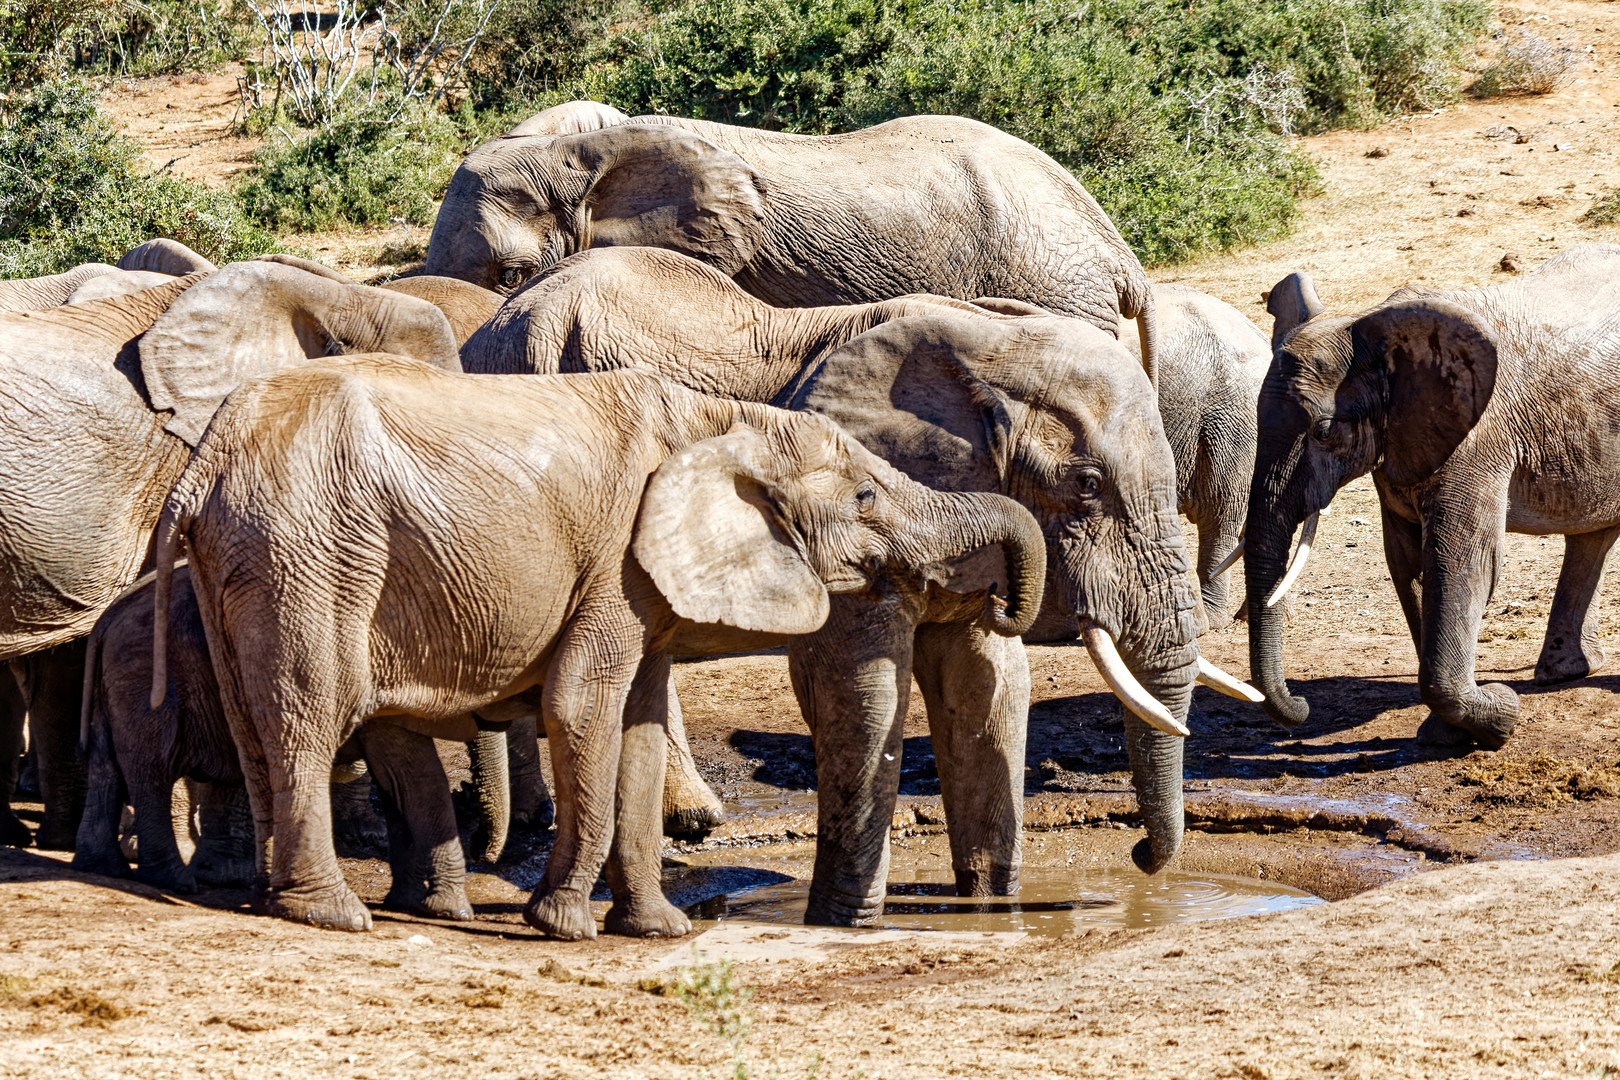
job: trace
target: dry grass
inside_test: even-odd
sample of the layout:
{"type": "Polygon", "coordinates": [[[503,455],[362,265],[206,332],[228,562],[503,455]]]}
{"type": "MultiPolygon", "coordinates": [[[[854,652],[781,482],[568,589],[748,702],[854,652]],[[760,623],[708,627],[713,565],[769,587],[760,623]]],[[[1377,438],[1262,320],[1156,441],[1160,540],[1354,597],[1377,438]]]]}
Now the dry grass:
{"type": "Polygon", "coordinates": [[[1526,758],[1504,759],[1494,757],[1467,764],[1455,775],[1461,785],[1482,787],[1474,801],[1492,805],[1546,808],[1564,802],[1620,797],[1620,765],[1586,765],[1557,758],[1539,752],[1526,758]]]}
{"type": "Polygon", "coordinates": [[[1514,94],[1545,94],[1554,91],[1565,81],[1576,61],[1577,51],[1570,46],[1548,41],[1528,31],[1517,29],[1510,31],[1505,45],[1493,63],[1483,71],[1469,91],[1478,98],[1514,94]]]}

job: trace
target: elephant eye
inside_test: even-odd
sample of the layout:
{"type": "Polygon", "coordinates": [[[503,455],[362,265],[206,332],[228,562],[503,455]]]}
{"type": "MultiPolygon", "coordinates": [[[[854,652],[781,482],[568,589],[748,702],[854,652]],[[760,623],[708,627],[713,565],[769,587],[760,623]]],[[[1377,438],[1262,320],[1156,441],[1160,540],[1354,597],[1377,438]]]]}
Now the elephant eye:
{"type": "Polygon", "coordinates": [[[524,281],[524,272],[519,267],[507,267],[502,270],[499,281],[503,289],[513,289],[524,281]]]}
{"type": "Polygon", "coordinates": [[[1333,420],[1331,417],[1325,417],[1316,421],[1313,426],[1312,433],[1313,437],[1320,441],[1324,441],[1331,435],[1333,420]]]}
{"type": "Polygon", "coordinates": [[[1075,484],[1079,494],[1085,497],[1095,497],[1101,492],[1102,482],[1100,475],[1095,472],[1088,470],[1078,474],[1075,479],[1075,484]]]}
{"type": "Polygon", "coordinates": [[[870,512],[875,504],[875,488],[868,482],[860,486],[857,490],[855,497],[858,510],[863,514],[870,512]]]}

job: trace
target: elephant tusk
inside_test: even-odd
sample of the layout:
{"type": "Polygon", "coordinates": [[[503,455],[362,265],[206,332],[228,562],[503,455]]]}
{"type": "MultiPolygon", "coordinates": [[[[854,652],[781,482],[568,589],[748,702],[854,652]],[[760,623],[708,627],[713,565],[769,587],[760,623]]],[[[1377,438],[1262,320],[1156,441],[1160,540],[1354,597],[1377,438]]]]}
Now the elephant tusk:
{"type": "Polygon", "coordinates": [[[1233,550],[1209,572],[1209,579],[1213,580],[1230,569],[1243,554],[1246,546],[1246,530],[1240,536],[1233,550]]]}
{"type": "Polygon", "coordinates": [[[1224,671],[1200,656],[1198,663],[1197,681],[1202,684],[1227,696],[1257,704],[1264,704],[1265,696],[1255,688],[1224,671]]]}
{"type": "Polygon", "coordinates": [[[1106,630],[1089,620],[1082,620],[1081,625],[1082,639],[1097,669],[1111,690],[1131,712],[1153,727],[1168,734],[1184,737],[1191,735],[1189,729],[1175,718],[1164,706],[1143,688],[1126,667],[1117,650],[1113,639],[1106,630]]]}
{"type": "Polygon", "coordinates": [[[1283,577],[1266,600],[1266,608],[1274,607],[1286,594],[1296,581],[1304,569],[1310,553],[1319,522],[1320,512],[1314,512],[1305,520],[1298,545],[1283,577]]]}

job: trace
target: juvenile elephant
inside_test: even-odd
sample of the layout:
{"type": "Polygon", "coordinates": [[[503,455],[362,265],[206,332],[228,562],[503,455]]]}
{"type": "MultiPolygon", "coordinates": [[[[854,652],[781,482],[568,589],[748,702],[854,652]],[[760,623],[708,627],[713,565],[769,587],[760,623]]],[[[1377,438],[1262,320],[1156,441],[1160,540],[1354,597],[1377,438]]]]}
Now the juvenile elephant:
{"type": "MultiPolygon", "coordinates": [[[[1048,538],[1046,604],[1028,636],[1042,641],[1084,634],[1105,674],[1134,712],[1127,720],[1133,773],[1149,836],[1134,854],[1141,869],[1156,872],[1175,854],[1182,836],[1180,741],[1195,673],[1231,693],[1233,682],[1197,657],[1197,601],[1176,518],[1174,465],[1146,378],[1116,341],[1081,321],[1050,316],[998,317],[973,304],[926,296],[844,307],[776,309],[759,302],[713,269],[669,251],[625,248],[575,255],[515,295],[462,350],[468,372],[582,371],[639,365],[705,392],[825,413],[889,462],[940,490],[1006,493],[1034,511],[1048,538]]],[[[881,915],[892,811],[898,787],[900,735],[912,672],[927,697],[959,891],[983,896],[1017,888],[1029,677],[1022,649],[981,632],[977,611],[925,583],[901,582],[875,596],[839,598],[826,628],[789,646],[794,683],[816,743],[820,786],[817,864],[807,917],[816,922],[861,923],[881,915]]],[[[677,762],[691,769],[684,745],[672,738],[677,762]]],[[[692,771],[686,789],[702,787],[692,771]]]]}
{"type": "Polygon", "coordinates": [[[291,267],[245,262],[203,276],[190,275],[138,293],[31,313],[0,313],[0,658],[22,674],[30,727],[39,756],[46,815],[35,841],[42,847],[71,848],[82,808],[84,779],[74,749],[82,685],[83,639],[103,611],[138,577],[165,496],[218,403],[237,384],[260,373],[345,349],[385,348],[457,370],[456,344],[442,312],[424,301],[382,290],[332,282],[291,267]]]}
{"type": "MultiPolygon", "coordinates": [[[[1256,402],[1273,353],[1265,335],[1241,312],[1211,295],[1177,284],[1152,285],[1160,348],[1159,409],[1176,462],[1178,510],[1200,530],[1197,566],[1205,608],[1212,630],[1230,624],[1228,574],[1223,561],[1238,547],[1248,510],[1248,496],[1257,440],[1256,402]]],[[[1140,344],[1130,334],[1121,341],[1139,357],[1140,344]]]]}
{"type": "Polygon", "coordinates": [[[1030,144],[975,120],[950,116],[912,116],[839,136],[804,136],[663,116],[630,117],[595,102],[576,102],[545,111],[471,152],[452,178],[431,234],[426,272],[464,279],[505,294],[565,257],[593,247],[642,246],[666,247],[707,262],[762,300],[781,307],[866,303],[910,293],[1007,297],[1080,318],[1117,336],[1125,319],[1135,318],[1150,379],[1161,357],[1147,276],[1105,212],[1071,174],[1030,144]]]}
{"type": "Polygon", "coordinates": [[[1565,557],[1535,678],[1544,684],[1584,676],[1604,662],[1595,624],[1603,565],[1620,529],[1620,337],[1620,245],[1587,244],[1565,251],[1529,275],[1495,286],[1463,291],[1403,289],[1369,311],[1352,316],[1325,316],[1308,277],[1293,274],[1270,293],[1278,347],[1259,399],[1260,439],[1251,489],[1245,554],[1252,670],[1272,716],[1291,725],[1307,718],[1308,704],[1288,692],[1281,665],[1281,622],[1272,606],[1304,567],[1317,515],[1345,483],[1371,470],[1380,497],[1386,560],[1418,653],[1420,694],[1431,712],[1418,737],[1438,742],[1473,741],[1492,750],[1503,745],[1515,727],[1518,697],[1503,684],[1475,685],[1474,666],[1480,621],[1498,578],[1504,533],[1565,534],[1565,557]],[[1303,521],[1300,549],[1288,560],[1289,540],[1303,521]]]}
{"type": "MultiPolygon", "coordinates": [[[[365,716],[403,714],[427,732],[459,715],[538,690],[556,778],[557,832],[545,875],[524,915],[542,933],[569,939],[595,935],[588,897],[612,842],[610,933],[681,935],[690,924],[660,893],[659,793],[664,772],[664,716],[645,704],[666,690],[670,652],[690,635],[813,633],[827,620],[830,593],[853,593],[900,572],[953,581],[996,633],[1021,633],[1037,610],[1045,550],[1029,513],[1002,496],[938,494],[903,476],[823,419],[701,395],[642,371],[555,377],[454,376],[384,355],[259,379],[230,397],[166,504],[157,560],[160,611],[177,537],[187,537],[200,609],[253,805],[266,911],[323,926],[363,930],[370,918],[343,881],[332,852],[323,780],[339,744],[365,716]],[[982,547],[1000,548],[1002,566],[985,575],[973,561],[982,547]],[[987,587],[1006,582],[1004,611],[987,587]]],[[[162,622],[155,642],[154,701],[164,697],[162,622]]]]}
{"type": "MultiPolygon", "coordinates": [[[[198,884],[245,885],[254,881],[253,834],[239,758],[222,706],[188,568],[182,564],[173,574],[166,624],[168,692],[161,707],[150,709],[155,575],[147,575],[104,613],[89,639],[80,740],[88,755],[89,792],[72,866],[111,877],[130,873],[119,846],[119,823],[126,796],[135,810],[139,880],[156,887],[189,892],[198,884]],[[181,856],[170,821],[171,790],[181,776],[191,780],[201,796],[201,836],[189,865],[181,856]]],[[[379,720],[361,725],[340,750],[336,762],[346,766],[363,757],[378,785],[388,826],[392,886],[383,906],[433,917],[468,919],[473,915],[465,893],[463,859],[444,771],[431,738],[379,720]]],[[[334,793],[345,777],[333,776],[334,793]]]]}

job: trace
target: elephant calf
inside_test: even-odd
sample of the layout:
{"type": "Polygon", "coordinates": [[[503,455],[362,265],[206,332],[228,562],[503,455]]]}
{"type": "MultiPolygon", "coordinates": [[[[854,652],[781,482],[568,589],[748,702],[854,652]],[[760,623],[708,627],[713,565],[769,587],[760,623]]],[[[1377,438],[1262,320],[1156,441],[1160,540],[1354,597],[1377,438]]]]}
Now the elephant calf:
{"type": "MultiPolygon", "coordinates": [[[[828,619],[829,593],[855,593],[897,569],[944,580],[955,562],[999,546],[1003,570],[970,588],[996,633],[1019,634],[1036,614],[1044,572],[1044,542],[1029,512],[1000,495],[935,493],[900,474],[823,418],[705,396],[642,371],[547,377],[458,376],[380,354],[282,373],[253,382],[229,397],[166,503],[159,532],[157,608],[166,611],[169,569],[179,536],[188,540],[197,597],[247,781],[267,883],[262,909],[329,928],[367,929],[370,916],[344,883],[332,849],[324,778],[343,740],[366,716],[397,714],[428,734],[469,712],[539,690],[556,781],[557,831],[545,875],[524,913],[532,927],[566,940],[595,936],[588,896],[611,849],[609,932],[679,936],[690,923],[660,892],[664,716],[644,704],[668,688],[668,643],[684,624],[786,636],[814,632],[828,619]]],[[[164,621],[154,641],[154,701],[166,698],[164,621]]]]}
{"type": "MultiPolygon", "coordinates": [[[[149,575],[106,611],[91,635],[86,663],[81,742],[88,750],[89,792],[73,861],[74,868],[114,877],[129,874],[117,838],[126,793],[135,810],[139,880],[161,888],[191,892],[197,884],[242,885],[254,878],[252,832],[237,749],[226,720],[188,567],[174,571],[166,617],[167,692],[163,704],[149,711],[155,575],[149,575]],[[171,828],[170,805],[172,785],[182,776],[202,783],[200,839],[189,865],[183,860],[171,828]]],[[[363,724],[337,755],[347,765],[363,755],[378,781],[388,826],[393,884],[384,906],[430,916],[469,919],[473,915],[465,894],[462,855],[444,773],[431,739],[384,722],[363,724]]]]}
{"type": "Polygon", "coordinates": [[[1571,248],[1522,278],[1466,292],[1403,288],[1373,309],[1351,316],[1326,316],[1309,277],[1291,274],[1270,293],[1277,349],[1259,400],[1260,437],[1250,494],[1245,560],[1250,618],[1251,670],[1274,718],[1293,725],[1308,717],[1307,702],[1288,693],[1281,662],[1281,620],[1274,606],[1303,569],[1318,514],[1345,484],[1371,470],[1379,494],[1386,560],[1419,657],[1419,688],[1430,713],[1418,735],[1426,741],[1501,747],[1515,728],[1519,703],[1509,686],[1475,682],[1476,643],[1482,617],[1498,578],[1505,532],[1565,535],[1565,556],[1535,677],[1544,684],[1585,676],[1605,660],[1596,625],[1602,569],[1620,530],[1620,272],[1620,245],[1590,244],[1571,248]],[[1293,530],[1305,522],[1297,553],[1287,558],[1293,530]]]}

